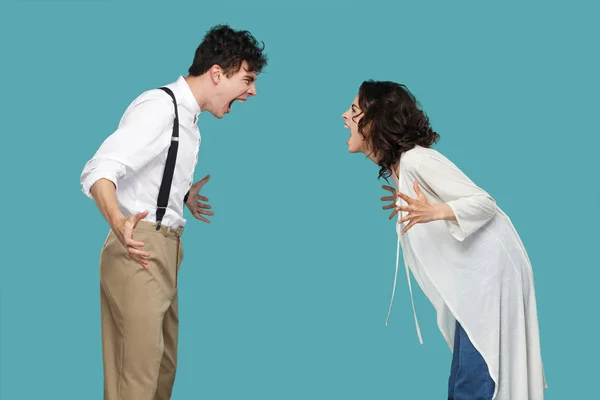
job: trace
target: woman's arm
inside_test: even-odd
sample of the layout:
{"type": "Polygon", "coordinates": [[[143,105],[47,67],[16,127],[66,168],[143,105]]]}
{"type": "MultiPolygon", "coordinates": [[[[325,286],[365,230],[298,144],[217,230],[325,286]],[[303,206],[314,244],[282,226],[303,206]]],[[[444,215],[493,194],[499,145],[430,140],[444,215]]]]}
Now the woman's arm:
{"type": "Polygon", "coordinates": [[[473,183],[458,167],[446,160],[430,155],[421,155],[414,170],[416,199],[412,199],[401,192],[398,196],[407,202],[407,206],[398,208],[409,213],[400,222],[411,221],[402,232],[406,232],[415,223],[429,222],[436,220],[445,220],[451,233],[459,242],[464,240],[484,225],[496,214],[496,201],[486,192],[473,183]],[[420,191],[417,185],[421,185],[435,194],[442,200],[442,204],[432,205],[420,191]]]}

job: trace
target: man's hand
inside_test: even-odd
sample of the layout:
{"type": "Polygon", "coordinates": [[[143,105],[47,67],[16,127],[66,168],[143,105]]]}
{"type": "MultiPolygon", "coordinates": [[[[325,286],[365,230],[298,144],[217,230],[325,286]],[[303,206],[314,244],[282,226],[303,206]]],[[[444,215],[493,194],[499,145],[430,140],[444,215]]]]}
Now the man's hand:
{"type": "Polygon", "coordinates": [[[382,201],[391,201],[391,203],[382,207],[385,210],[394,208],[393,212],[390,214],[389,218],[390,220],[396,215],[398,211],[396,208],[396,189],[386,185],[382,185],[382,188],[392,193],[392,196],[388,196],[384,197],[381,198],[382,201]]]}
{"type": "Polygon", "coordinates": [[[214,212],[206,210],[211,209],[211,205],[203,203],[200,201],[208,202],[209,199],[199,194],[202,187],[211,179],[209,174],[199,181],[193,184],[190,190],[188,199],[186,203],[187,207],[195,218],[210,224],[210,220],[209,220],[201,215],[213,216],[214,212]]]}
{"type": "Polygon", "coordinates": [[[143,243],[133,239],[133,231],[138,222],[147,216],[149,212],[145,211],[128,217],[120,216],[111,227],[118,240],[125,246],[131,258],[138,262],[146,269],[148,268],[148,260],[150,253],[145,251],[137,250],[145,245],[143,243]]]}
{"type": "Polygon", "coordinates": [[[100,211],[108,223],[112,231],[118,239],[125,247],[131,257],[142,265],[147,270],[149,253],[138,250],[136,249],[144,246],[144,243],[133,240],[133,230],[139,221],[148,215],[147,211],[126,218],[121,212],[116,197],[116,187],[114,183],[107,179],[103,178],[94,183],[90,190],[100,211]]]}

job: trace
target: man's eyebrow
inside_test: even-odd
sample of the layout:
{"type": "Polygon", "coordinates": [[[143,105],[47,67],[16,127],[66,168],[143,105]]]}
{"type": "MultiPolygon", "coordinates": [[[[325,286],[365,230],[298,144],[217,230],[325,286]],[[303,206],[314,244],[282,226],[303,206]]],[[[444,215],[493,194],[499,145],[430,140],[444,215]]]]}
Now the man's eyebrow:
{"type": "Polygon", "coordinates": [[[256,80],[256,76],[251,72],[249,71],[244,67],[242,67],[243,69],[246,73],[245,78],[247,78],[252,82],[254,82],[256,80]]]}

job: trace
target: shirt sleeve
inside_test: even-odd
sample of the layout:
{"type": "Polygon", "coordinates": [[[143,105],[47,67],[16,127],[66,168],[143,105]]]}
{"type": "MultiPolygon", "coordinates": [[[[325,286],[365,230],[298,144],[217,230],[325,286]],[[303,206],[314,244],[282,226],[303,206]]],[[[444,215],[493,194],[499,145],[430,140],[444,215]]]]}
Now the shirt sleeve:
{"type": "Polygon", "coordinates": [[[444,202],[451,207],[458,221],[445,221],[453,237],[459,241],[463,241],[487,223],[496,214],[496,202],[489,194],[474,183],[457,167],[449,161],[430,155],[422,155],[417,165],[416,172],[419,179],[424,184],[444,202]]]}
{"type": "Polygon", "coordinates": [[[116,131],[106,138],[92,158],[85,165],[80,178],[83,193],[92,199],[91,188],[96,181],[103,178],[110,180],[118,187],[119,181],[128,175],[136,173],[164,151],[170,144],[171,134],[164,134],[172,127],[174,116],[174,107],[170,98],[157,94],[145,94],[132,103],[125,112],[116,131]]]}

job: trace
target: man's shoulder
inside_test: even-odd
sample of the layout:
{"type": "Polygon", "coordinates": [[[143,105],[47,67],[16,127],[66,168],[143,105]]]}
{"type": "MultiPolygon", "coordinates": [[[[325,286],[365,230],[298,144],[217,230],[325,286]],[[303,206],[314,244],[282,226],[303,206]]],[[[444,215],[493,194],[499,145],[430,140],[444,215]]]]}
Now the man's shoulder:
{"type": "Polygon", "coordinates": [[[174,115],[174,110],[173,101],[169,94],[157,87],[156,88],[148,89],[140,93],[132,100],[130,102],[126,108],[123,117],[125,118],[130,115],[146,115],[151,114],[156,117],[160,116],[166,118],[172,118],[174,115]]]}
{"type": "MultiPolygon", "coordinates": [[[[150,89],[148,89],[142,92],[136,97],[131,101],[131,106],[136,106],[147,102],[151,102],[160,105],[168,105],[172,108],[172,97],[163,90],[158,87],[150,89]]],[[[165,87],[169,87],[171,85],[164,85],[165,87]]]]}
{"type": "Polygon", "coordinates": [[[128,120],[137,120],[141,118],[145,119],[149,118],[155,121],[165,121],[173,119],[175,115],[173,101],[169,95],[158,87],[145,90],[137,95],[127,106],[123,113],[121,120],[122,123],[128,120]]]}

